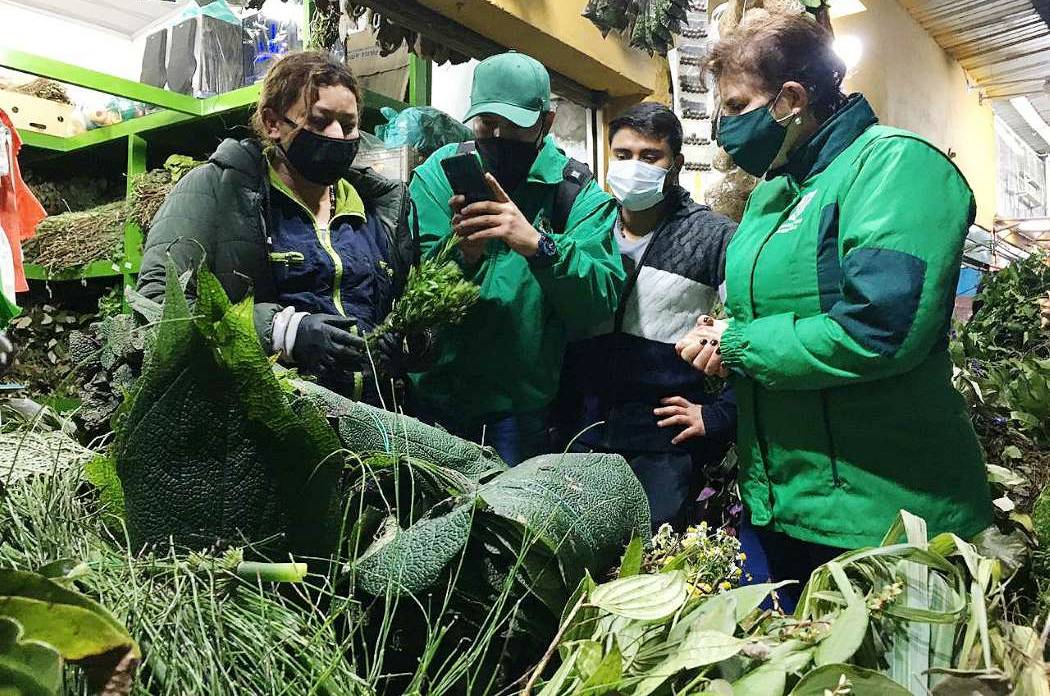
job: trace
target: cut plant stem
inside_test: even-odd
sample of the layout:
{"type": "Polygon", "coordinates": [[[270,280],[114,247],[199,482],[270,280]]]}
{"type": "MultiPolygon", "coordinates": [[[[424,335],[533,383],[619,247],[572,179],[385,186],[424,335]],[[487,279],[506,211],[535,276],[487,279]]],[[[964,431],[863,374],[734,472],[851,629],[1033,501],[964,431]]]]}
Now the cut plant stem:
{"type": "Polygon", "coordinates": [[[251,581],[256,581],[286,583],[301,583],[309,571],[306,563],[272,563],[244,561],[238,564],[234,573],[240,578],[251,581]]]}

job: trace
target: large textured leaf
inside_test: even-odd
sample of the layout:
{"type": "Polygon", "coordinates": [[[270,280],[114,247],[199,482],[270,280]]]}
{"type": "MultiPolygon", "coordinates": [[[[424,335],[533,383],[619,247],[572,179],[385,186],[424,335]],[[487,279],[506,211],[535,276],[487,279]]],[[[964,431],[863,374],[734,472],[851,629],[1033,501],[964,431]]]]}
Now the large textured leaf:
{"type": "Polygon", "coordinates": [[[472,504],[466,503],[445,515],[420,521],[407,530],[398,528],[394,519],[392,528],[365,551],[355,564],[357,586],[372,595],[382,596],[389,592],[396,594],[419,594],[434,584],[447,566],[463,548],[469,538],[474,508],[472,504]]]}
{"type": "Polygon", "coordinates": [[[6,696],[56,696],[62,685],[62,660],[57,650],[48,644],[38,641],[25,641],[21,625],[15,620],[5,617],[0,617],[0,692],[6,696]]]}
{"type": "Polygon", "coordinates": [[[335,421],[338,434],[345,448],[357,454],[380,453],[408,456],[466,475],[475,481],[482,480],[507,469],[506,465],[493,450],[462,439],[412,418],[350,400],[313,383],[294,381],[298,390],[317,405],[327,417],[335,421]]]}
{"type": "Polygon", "coordinates": [[[590,596],[590,602],[600,608],[612,614],[640,621],[657,621],[670,617],[681,608],[688,596],[688,590],[683,573],[679,570],[671,573],[636,575],[611,581],[598,587],[590,596]]]}
{"type": "Polygon", "coordinates": [[[129,532],[134,546],[172,541],[179,545],[198,549],[220,542],[269,542],[266,548],[278,554],[288,551],[319,555],[331,553],[337,531],[339,459],[340,442],[316,407],[304,400],[288,403],[255,334],[251,299],[232,307],[217,280],[203,268],[198,275],[196,313],[192,318],[173,266],[169,265],[164,315],[148,365],[118,417],[114,453],[124,492],[129,532]]]}
{"type": "Polygon", "coordinates": [[[574,587],[587,570],[597,576],[614,564],[632,536],[647,537],[650,531],[649,506],[643,489],[623,458],[616,455],[592,454],[556,454],[533,458],[501,474],[480,489],[480,495],[492,513],[518,521],[557,553],[566,587],[574,587]]]}
{"type": "Polygon", "coordinates": [[[884,675],[874,671],[846,664],[835,664],[819,667],[806,675],[791,692],[791,696],[824,696],[827,690],[835,690],[842,682],[843,676],[850,689],[851,696],[909,696],[909,691],[884,675]]]}

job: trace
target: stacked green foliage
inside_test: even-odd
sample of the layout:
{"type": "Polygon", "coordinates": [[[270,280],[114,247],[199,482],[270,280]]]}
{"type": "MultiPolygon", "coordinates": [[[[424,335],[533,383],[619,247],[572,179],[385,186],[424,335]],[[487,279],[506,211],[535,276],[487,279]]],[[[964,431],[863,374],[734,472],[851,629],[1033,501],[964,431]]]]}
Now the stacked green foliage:
{"type": "Polygon", "coordinates": [[[556,670],[541,662],[522,696],[531,696],[534,688],[541,696],[687,694],[731,694],[754,696],[839,696],[904,696],[911,693],[1045,696],[1050,693],[1040,637],[1033,629],[1011,624],[1004,619],[1004,578],[1000,562],[981,556],[974,547],[947,533],[928,540],[923,521],[903,512],[881,547],[848,552],[817,570],[806,585],[794,616],[758,609],[777,585],[765,584],[737,588],[712,596],[698,596],[689,589],[690,564],[668,563],[654,573],[642,573],[640,549],[628,550],[617,579],[601,585],[586,577],[567,608],[559,634],[547,656],[560,662],[556,670]]]}
{"type": "Polygon", "coordinates": [[[648,533],[648,504],[640,484],[622,458],[608,455],[556,455],[530,460],[512,471],[490,450],[398,414],[355,403],[273,365],[263,353],[253,327],[250,301],[231,306],[214,277],[202,269],[197,278],[197,301],[191,310],[174,268],[169,268],[167,294],[142,374],[117,416],[113,455],[118,482],[104,460],[93,462],[91,476],[105,499],[124,506],[131,548],[166,557],[173,542],[177,559],[189,551],[243,547],[245,554],[273,559],[296,555],[324,578],[314,585],[323,606],[344,607],[333,622],[354,624],[343,642],[357,673],[391,693],[414,689],[428,692],[465,684],[483,675],[488,688],[521,674],[538,656],[535,650],[553,635],[564,603],[582,577],[606,572],[630,538],[648,533]],[[463,643],[485,633],[491,637],[464,663],[463,643]],[[385,677],[374,666],[377,645],[385,669],[406,675],[400,679],[385,677]]]}
{"type": "Polygon", "coordinates": [[[1044,254],[1035,254],[987,277],[975,299],[976,312],[969,323],[958,330],[957,340],[952,343],[956,385],[972,405],[974,425],[981,439],[989,464],[994,466],[992,480],[1000,490],[999,507],[1038,543],[1032,573],[1040,598],[1033,612],[1044,616],[1050,605],[1050,516],[1038,512],[1048,508],[1046,489],[1050,483],[1050,331],[1040,326],[1040,311],[1037,301],[1050,292],[1050,259],[1044,254]]]}

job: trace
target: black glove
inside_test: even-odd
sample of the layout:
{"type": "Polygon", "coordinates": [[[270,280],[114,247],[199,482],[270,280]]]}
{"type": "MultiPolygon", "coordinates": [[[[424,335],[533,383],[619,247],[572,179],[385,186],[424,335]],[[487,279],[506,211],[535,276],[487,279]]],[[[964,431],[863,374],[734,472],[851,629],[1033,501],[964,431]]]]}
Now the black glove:
{"type": "Polygon", "coordinates": [[[436,355],[433,331],[425,331],[407,336],[394,332],[386,332],[376,337],[371,344],[373,358],[380,373],[390,377],[400,377],[411,372],[421,372],[430,368],[436,355]]]}
{"type": "Polygon", "coordinates": [[[335,315],[321,314],[311,314],[304,317],[299,325],[292,350],[292,356],[295,361],[305,372],[319,377],[344,373],[360,372],[368,362],[366,345],[364,338],[351,333],[350,329],[356,324],[356,320],[335,315]]]}

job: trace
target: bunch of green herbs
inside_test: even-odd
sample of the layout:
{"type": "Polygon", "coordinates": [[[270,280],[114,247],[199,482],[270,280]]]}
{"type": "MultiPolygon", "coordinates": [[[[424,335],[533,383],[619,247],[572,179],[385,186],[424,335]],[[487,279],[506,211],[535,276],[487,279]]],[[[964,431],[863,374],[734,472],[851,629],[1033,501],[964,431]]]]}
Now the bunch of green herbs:
{"type": "Polygon", "coordinates": [[[439,330],[443,327],[461,323],[469,310],[478,300],[480,291],[477,285],[465,279],[461,268],[455,259],[458,238],[453,235],[434,255],[425,259],[410,270],[402,296],[396,301],[389,315],[375,330],[372,335],[378,336],[391,332],[406,336],[439,330]]]}

